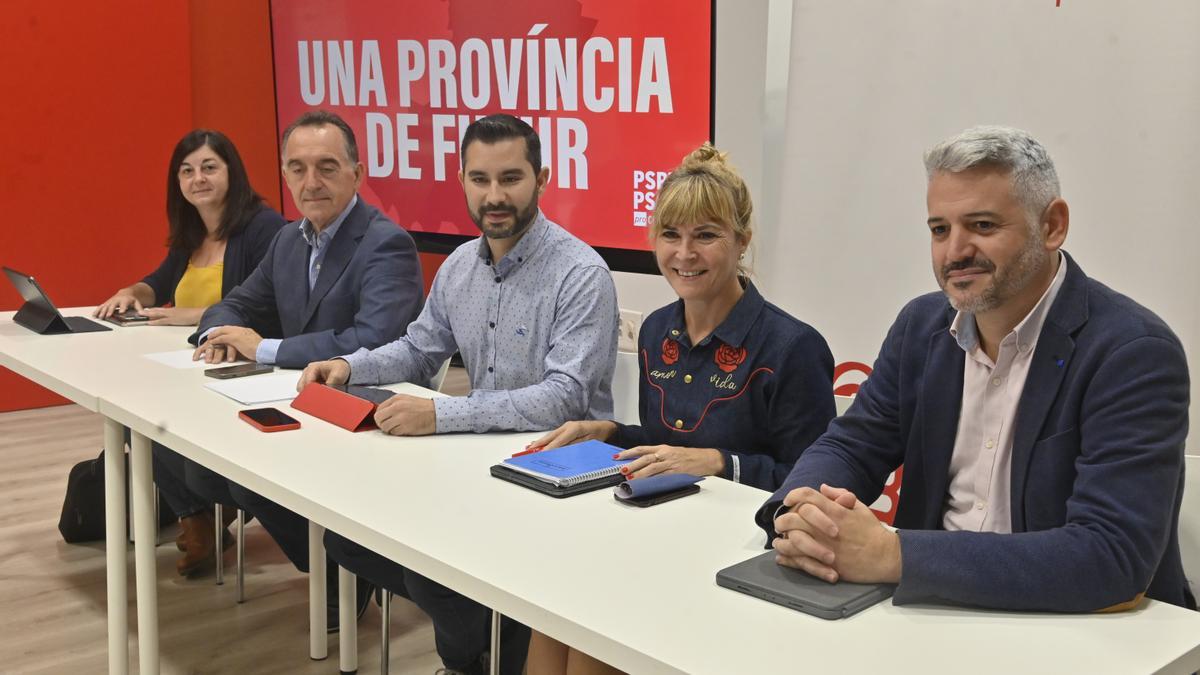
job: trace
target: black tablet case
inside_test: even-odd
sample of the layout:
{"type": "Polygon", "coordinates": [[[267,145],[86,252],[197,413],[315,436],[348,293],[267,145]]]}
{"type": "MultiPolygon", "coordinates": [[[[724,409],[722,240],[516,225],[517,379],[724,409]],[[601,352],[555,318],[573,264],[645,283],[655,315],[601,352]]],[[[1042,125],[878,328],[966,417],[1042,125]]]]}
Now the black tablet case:
{"type": "Polygon", "coordinates": [[[83,317],[63,317],[33,277],[4,266],[3,270],[25,301],[13,317],[14,322],[37,333],[44,335],[111,331],[112,329],[83,317]]]}
{"type": "Polygon", "coordinates": [[[556,498],[563,498],[585,493],[619,484],[626,478],[619,473],[565,487],[558,487],[500,464],[490,466],[490,472],[494,477],[499,478],[556,498]]]}
{"type": "Polygon", "coordinates": [[[895,587],[890,584],[861,584],[846,582],[828,583],[799,570],[776,564],[776,551],[768,551],[755,557],[719,571],[716,578],[718,585],[825,619],[838,619],[850,616],[891,596],[895,587]]]}

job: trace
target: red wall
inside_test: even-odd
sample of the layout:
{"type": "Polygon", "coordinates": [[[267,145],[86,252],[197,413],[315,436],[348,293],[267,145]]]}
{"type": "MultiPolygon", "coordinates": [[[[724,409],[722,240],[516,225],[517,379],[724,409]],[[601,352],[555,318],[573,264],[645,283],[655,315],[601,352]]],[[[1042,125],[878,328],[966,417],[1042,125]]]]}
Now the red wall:
{"type": "Polygon", "coordinates": [[[281,210],[281,181],[276,130],[272,56],[270,38],[269,6],[267,0],[192,0],[190,13],[192,118],[195,127],[216,128],[229,136],[239,150],[255,188],[277,210],[281,210]]]}
{"type": "MultiPolygon", "coordinates": [[[[190,126],[192,102],[186,4],[171,2],[116,0],[100,3],[59,3],[40,0],[18,0],[4,3],[4,39],[0,41],[0,92],[5,92],[4,162],[0,162],[0,195],[6,207],[5,225],[0,230],[0,262],[37,277],[56,304],[64,307],[95,304],[120,287],[137,280],[161,260],[166,232],[163,189],[170,148],[190,126]]],[[[0,411],[62,403],[62,399],[6,370],[0,369],[0,411]]],[[[21,299],[6,282],[0,285],[0,311],[17,309],[21,299]]]]}
{"type": "MultiPolygon", "coordinates": [[[[5,4],[5,39],[0,41],[0,91],[6,92],[5,161],[0,162],[0,197],[14,210],[0,233],[0,263],[36,276],[57,305],[64,307],[98,304],[119,288],[140,279],[163,259],[166,232],[164,182],[169,153],[182,134],[195,127],[215,127],[231,137],[245,161],[254,187],[278,210],[282,198],[278,154],[268,0],[192,0],[188,2],[117,0],[90,4],[16,0],[5,4]]],[[[0,367],[0,411],[62,404],[65,400],[0,367]]],[[[9,285],[0,283],[0,310],[16,310],[21,299],[9,285]]],[[[444,256],[421,255],[427,286],[444,256]]]]}
{"type": "MultiPolygon", "coordinates": [[[[196,125],[218,128],[231,137],[247,165],[253,185],[277,210],[281,208],[281,199],[290,201],[290,195],[284,193],[279,170],[278,136],[283,130],[277,128],[274,93],[269,6],[267,0],[192,0],[191,13],[193,116],[196,125]]],[[[426,292],[438,267],[446,256],[421,254],[426,292]]]]}

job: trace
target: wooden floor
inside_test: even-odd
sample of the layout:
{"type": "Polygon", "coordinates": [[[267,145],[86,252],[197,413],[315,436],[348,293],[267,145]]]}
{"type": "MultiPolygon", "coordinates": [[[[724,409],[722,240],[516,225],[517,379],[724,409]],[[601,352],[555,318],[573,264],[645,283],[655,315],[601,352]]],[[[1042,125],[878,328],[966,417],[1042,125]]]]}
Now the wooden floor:
{"type": "MultiPolygon", "coordinates": [[[[68,472],[76,462],[97,457],[102,447],[102,418],[73,405],[0,414],[0,616],[0,673],[45,674],[107,672],[105,555],[103,544],[70,545],[63,542],[57,528],[68,472]]],[[[157,551],[160,640],[163,674],[332,674],[338,672],[337,635],[329,637],[329,657],[322,662],[308,659],[307,577],[294,569],[267,534],[255,522],[247,526],[246,603],[235,603],[232,548],[226,555],[226,585],[216,586],[212,575],[190,581],[175,574],[176,551],[172,533],[165,531],[157,551]]],[[[432,628],[426,616],[407,600],[395,598],[391,622],[390,668],[392,673],[433,673],[441,664],[434,650],[432,628]]],[[[359,673],[379,673],[379,607],[373,604],[359,624],[359,673]]],[[[131,635],[136,635],[132,545],[129,556],[129,618],[131,635]]],[[[465,373],[455,368],[442,389],[453,392],[466,389],[465,373]]],[[[137,672],[137,640],[130,640],[131,672],[137,672]]]]}

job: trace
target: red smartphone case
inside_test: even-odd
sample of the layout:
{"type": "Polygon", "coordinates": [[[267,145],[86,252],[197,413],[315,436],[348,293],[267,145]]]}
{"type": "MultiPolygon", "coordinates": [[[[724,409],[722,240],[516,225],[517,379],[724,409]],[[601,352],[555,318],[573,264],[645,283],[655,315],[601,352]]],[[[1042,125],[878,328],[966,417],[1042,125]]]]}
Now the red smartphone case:
{"type": "Polygon", "coordinates": [[[298,429],[301,426],[299,420],[289,424],[270,426],[264,426],[249,416],[244,414],[244,411],[239,411],[239,418],[261,431],[267,433],[298,429]]]}
{"type": "Polygon", "coordinates": [[[369,401],[318,383],[311,383],[305,387],[291,403],[291,407],[350,431],[355,432],[377,429],[374,419],[375,404],[369,401]]]}

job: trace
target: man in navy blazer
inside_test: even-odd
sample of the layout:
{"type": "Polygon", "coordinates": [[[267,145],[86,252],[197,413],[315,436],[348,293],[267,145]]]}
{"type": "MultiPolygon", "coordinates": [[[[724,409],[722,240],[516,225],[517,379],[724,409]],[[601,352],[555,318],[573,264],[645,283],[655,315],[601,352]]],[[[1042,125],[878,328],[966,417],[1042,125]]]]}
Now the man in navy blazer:
{"type": "MultiPolygon", "coordinates": [[[[283,134],[283,174],[303,219],[280,230],[256,271],[219,303],[206,310],[200,322],[195,358],[213,362],[243,358],[296,369],[361,348],[375,348],[398,339],[421,310],[423,283],[413,238],[356,194],[364,173],[351,128],[339,117],[323,110],[302,114],[283,134]]],[[[189,461],[185,471],[188,487],[217,503],[235,503],[257,518],[301,571],[308,571],[308,522],[297,514],[189,461]]],[[[329,595],[336,600],[336,566],[329,564],[329,595]]],[[[329,610],[330,627],[336,627],[336,602],[329,610]]]]}
{"type": "Polygon", "coordinates": [[[925,156],[934,273],[944,291],[913,299],[900,313],[884,341],[873,370],[849,411],[803,454],[785,482],[757,514],[783,564],[828,580],[898,583],[893,603],[942,602],[1003,609],[1080,612],[1131,607],[1146,596],[1181,606],[1196,607],[1183,575],[1177,531],[1188,420],[1189,378],[1183,347],[1168,326],[1153,313],[1091,278],[1060,248],[1068,231],[1068,213],[1053,164],[1045,149],[1025,132],[1001,127],[976,127],[931,149],[925,156]],[[893,532],[881,526],[866,505],[878,496],[890,472],[904,464],[904,480],[893,532]]]}

